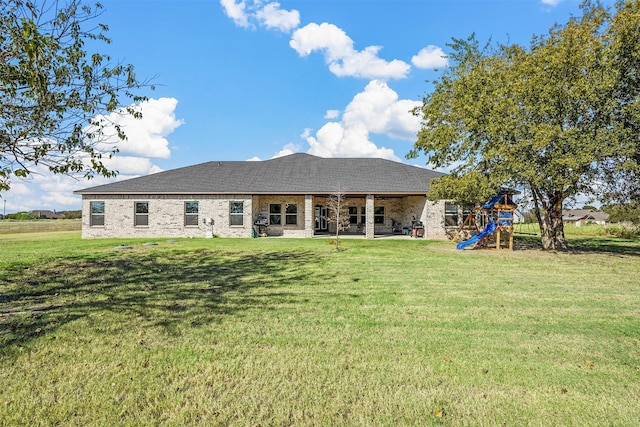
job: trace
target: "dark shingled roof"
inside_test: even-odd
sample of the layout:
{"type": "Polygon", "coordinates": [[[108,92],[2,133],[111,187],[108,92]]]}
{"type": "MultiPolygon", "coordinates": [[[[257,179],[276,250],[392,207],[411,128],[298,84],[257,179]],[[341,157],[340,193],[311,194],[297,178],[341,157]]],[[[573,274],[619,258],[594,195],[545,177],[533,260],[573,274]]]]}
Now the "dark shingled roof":
{"type": "Polygon", "coordinates": [[[388,160],[371,158],[325,158],[299,153],[264,161],[214,161],[85,189],[76,191],[75,194],[319,194],[328,194],[339,191],[350,194],[409,194],[424,195],[428,190],[430,180],[444,174],[388,160]]]}

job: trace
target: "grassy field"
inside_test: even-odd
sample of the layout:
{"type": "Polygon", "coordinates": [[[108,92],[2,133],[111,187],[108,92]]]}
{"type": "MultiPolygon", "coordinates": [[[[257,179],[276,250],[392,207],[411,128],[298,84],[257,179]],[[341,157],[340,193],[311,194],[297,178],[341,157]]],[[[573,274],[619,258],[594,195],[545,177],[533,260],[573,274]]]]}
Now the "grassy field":
{"type": "Polygon", "coordinates": [[[4,220],[0,221],[0,235],[7,234],[42,232],[72,231],[81,230],[81,220],[57,219],[55,220],[38,220],[22,221],[4,220]]]}
{"type": "Polygon", "coordinates": [[[0,426],[31,425],[218,425],[222,426],[345,425],[379,426],[418,425],[475,426],[514,425],[636,426],[640,416],[640,242],[586,237],[571,240],[571,253],[545,253],[537,250],[533,236],[519,237],[517,251],[457,251],[452,243],[408,240],[343,240],[339,254],[323,239],[279,239],[81,240],[77,231],[0,235],[0,366],[0,426]]]}

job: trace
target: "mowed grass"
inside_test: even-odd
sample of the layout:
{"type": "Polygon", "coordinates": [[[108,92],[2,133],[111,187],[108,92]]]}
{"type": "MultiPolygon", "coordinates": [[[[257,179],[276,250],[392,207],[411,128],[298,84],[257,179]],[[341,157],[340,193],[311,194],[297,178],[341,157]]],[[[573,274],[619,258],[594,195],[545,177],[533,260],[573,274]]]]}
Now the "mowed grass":
{"type": "MultiPolygon", "coordinates": [[[[0,235],[0,425],[218,425],[222,426],[347,425],[375,426],[420,425],[514,425],[636,426],[640,413],[640,241],[573,239],[571,253],[546,253],[534,248],[511,251],[456,251],[453,243],[408,240],[341,240],[344,251],[335,252],[325,239],[289,239],[81,240],[78,231],[0,235]]],[[[531,236],[517,240],[519,248],[536,247],[531,236]]]]}
{"type": "Polygon", "coordinates": [[[42,233],[47,232],[73,231],[80,231],[82,223],[80,219],[64,219],[48,220],[43,219],[41,220],[17,221],[13,220],[0,220],[0,235],[11,234],[40,232],[42,233]]]}

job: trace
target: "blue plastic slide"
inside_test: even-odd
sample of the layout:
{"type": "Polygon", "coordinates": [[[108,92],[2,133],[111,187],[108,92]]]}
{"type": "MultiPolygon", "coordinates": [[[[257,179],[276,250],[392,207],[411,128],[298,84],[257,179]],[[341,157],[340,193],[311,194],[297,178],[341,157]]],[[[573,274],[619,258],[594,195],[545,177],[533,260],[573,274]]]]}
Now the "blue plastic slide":
{"type": "Polygon", "coordinates": [[[493,221],[489,221],[485,229],[481,232],[475,235],[469,239],[465,241],[459,242],[456,247],[459,250],[463,250],[466,246],[472,245],[476,243],[480,240],[494,232],[497,226],[493,221]]]}

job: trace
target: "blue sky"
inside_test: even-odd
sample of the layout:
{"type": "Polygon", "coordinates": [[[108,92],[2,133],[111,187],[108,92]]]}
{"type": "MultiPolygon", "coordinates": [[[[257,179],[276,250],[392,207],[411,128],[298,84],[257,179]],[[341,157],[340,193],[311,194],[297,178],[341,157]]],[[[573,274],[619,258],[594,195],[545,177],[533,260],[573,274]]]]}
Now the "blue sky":
{"type": "MultiPolygon", "coordinates": [[[[295,152],[306,152],[326,157],[381,157],[425,167],[427,158],[405,159],[415,140],[420,121],[408,113],[432,88],[431,83],[446,65],[447,44],[454,38],[466,38],[474,32],[479,40],[528,45],[533,35],[544,34],[555,23],[565,23],[572,15],[579,15],[579,0],[279,0],[102,0],[105,10],[99,21],[108,24],[112,44],[99,46],[100,52],[108,52],[115,60],[135,65],[139,79],[153,78],[156,90],[144,92],[150,99],[140,107],[144,119],[121,121],[129,137],[112,163],[123,179],[213,160],[263,160],[295,152]]],[[[100,178],[88,181],[52,175],[40,170],[29,181],[13,181],[12,190],[2,193],[7,213],[34,209],[79,210],[82,199],[72,194],[74,190],[110,182],[100,178]]]]}

